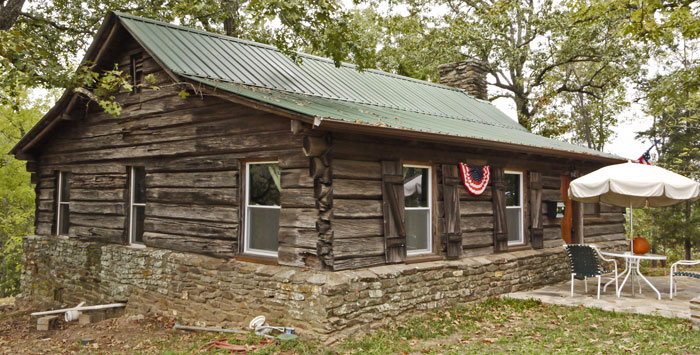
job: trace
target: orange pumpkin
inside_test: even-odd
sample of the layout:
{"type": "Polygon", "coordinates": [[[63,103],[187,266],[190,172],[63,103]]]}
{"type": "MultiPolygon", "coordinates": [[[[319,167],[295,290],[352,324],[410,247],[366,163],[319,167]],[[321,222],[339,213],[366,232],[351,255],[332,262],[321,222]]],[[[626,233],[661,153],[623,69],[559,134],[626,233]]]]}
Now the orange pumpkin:
{"type": "Polygon", "coordinates": [[[633,250],[635,254],[644,254],[648,252],[650,248],[650,245],[648,241],[644,238],[640,237],[636,237],[633,241],[633,250]]]}

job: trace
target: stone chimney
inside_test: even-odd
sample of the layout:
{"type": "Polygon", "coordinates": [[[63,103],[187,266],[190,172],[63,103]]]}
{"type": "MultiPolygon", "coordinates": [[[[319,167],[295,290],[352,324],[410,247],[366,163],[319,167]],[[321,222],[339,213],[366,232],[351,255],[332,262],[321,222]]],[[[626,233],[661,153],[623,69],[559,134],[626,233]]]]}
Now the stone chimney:
{"type": "Polygon", "coordinates": [[[440,84],[463,89],[471,95],[479,99],[486,100],[488,96],[487,91],[487,85],[486,76],[488,70],[486,64],[479,60],[470,58],[464,61],[443,64],[438,67],[440,79],[440,84]]]}

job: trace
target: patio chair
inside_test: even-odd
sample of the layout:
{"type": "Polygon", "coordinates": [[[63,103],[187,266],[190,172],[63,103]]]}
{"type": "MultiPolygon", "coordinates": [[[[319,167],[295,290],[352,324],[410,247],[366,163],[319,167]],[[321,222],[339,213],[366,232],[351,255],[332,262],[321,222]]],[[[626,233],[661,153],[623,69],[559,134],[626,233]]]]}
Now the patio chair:
{"type": "Polygon", "coordinates": [[[674,277],[679,276],[692,277],[700,280],[700,272],[686,272],[678,271],[678,266],[700,265],[700,260],[681,260],[673,264],[672,264],[670,272],[670,299],[673,299],[673,296],[677,294],[677,285],[675,282],[674,277]]]}
{"type": "Polygon", "coordinates": [[[600,299],[601,276],[611,274],[610,279],[615,281],[616,296],[618,289],[618,273],[617,262],[613,259],[606,259],[595,246],[582,244],[569,244],[564,246],[569,257],[571,269],[571,295],[573,298],[574,292],[574,279],[584,280],[585,293],[587,290],[587,277],[597,277],[598,281],[598,285],[597,298],[600,299]],[[604,270],[601,265],[601,261],[613,263],[613,271],[604,270]]]}

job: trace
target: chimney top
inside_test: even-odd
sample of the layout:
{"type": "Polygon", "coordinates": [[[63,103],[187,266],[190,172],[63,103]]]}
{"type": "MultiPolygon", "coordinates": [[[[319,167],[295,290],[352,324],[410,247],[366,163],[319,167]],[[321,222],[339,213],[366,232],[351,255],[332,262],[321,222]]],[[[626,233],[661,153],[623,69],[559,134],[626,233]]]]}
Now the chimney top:
{"type": "Polygon", "coordinates": [[[463,89],[471,95],[479,99],[485,100],[488,98],[486,77],[488,70],[487,65],[482,61],[470,58],[464,61],[442,64],[438,68],[440,78],[439,82],[441,84],[458,88],[463,89]]]}

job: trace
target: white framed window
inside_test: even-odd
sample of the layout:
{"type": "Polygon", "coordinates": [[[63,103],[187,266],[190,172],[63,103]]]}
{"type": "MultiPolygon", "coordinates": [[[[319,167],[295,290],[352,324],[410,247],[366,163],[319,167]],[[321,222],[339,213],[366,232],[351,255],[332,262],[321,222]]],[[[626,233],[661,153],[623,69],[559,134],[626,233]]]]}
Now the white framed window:
{"type": "Polygon", "coordinates": [[[408,255],[424,254],[433,252],[432,227],[432,213],[431,208],[432,202],[431,189],[432,183],[431,170],[431,166],[409,165],[404,165],[403,169],[406,224],[406,247],[408,255]]]}
{"type": "Polygon", "coordinates": [[[508,245],[520,245],[525,243],[524,238],[524,222],[523,193],[523,172],[505,171],[505,185],[506,207],[506,217],[508,236],[508,245]]]}
{"type": "Polygon", "coordinates": [[[146,184],[145,180],[146,172],[144,167],[139,167],[133,166],[129,168],[129,225],[128,229],[129,237],[129,244],[142,245],[143,240],[146,200],[146,184]]]}
{"type": "Polygon", "coordinates": [[[70,172],[60,171],[57,174],[57,181],[56,186],[57,190],[56,219],[56,235],[67,235],[69,231],[70,221],[70,172]]]}
{"type": "Polygon", "coordinates": [[[280,171],[278,162],[274,161],[266,162],[250,162],[246,164],[245,194],[244,247],[244,253],[276,257],[278,248],[279,221],[281,204],[280,199],[281,188],[280,183],[280,171]]]}

